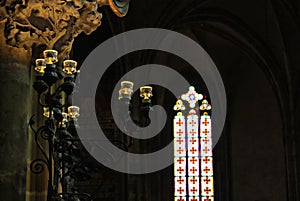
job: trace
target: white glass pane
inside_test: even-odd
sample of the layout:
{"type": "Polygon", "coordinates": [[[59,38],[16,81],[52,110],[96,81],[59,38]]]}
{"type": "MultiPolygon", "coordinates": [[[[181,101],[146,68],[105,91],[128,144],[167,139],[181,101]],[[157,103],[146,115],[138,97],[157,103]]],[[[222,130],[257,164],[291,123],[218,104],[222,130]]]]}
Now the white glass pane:
{"type": "Polygon", "coordinates": [[[201,175],[204,176],[212,176],[213,174],[213,168],[211,163],[207,163],[209,164],[201,165],[201,175]]]}
{"type": "Polygon", "coordinates": [[[178,184],[179,185],[186,185],[186,177],[184,176],[178,176],[180,177],[175,177],[174,180],[174,182],[178,184]]]}
{"type": "Polygon", "coordinates": [[[211,127],[211,121],[210,116],[201,116],[200,122],[201,120],[200,127],[202,127],[206,128],[211,127]]]}
{"type": "Polygon", "coordinates": [[[198,139],[196,138],[188,138],[188,156],[199,156],[199,148],[198,139]]]}
{"type": "MultiPolygon", "coordinates": [[[[185,182],[180,184],[180,182],[176,182],[175,183],[175,193],[174,191],[175,196],[186,196],[186,184],[185,182]]],[[[175,177],[175,181],[177,181],[179,178],[180,177],[175,177]]]]}
{"type": "Polygon", "coordinates": [[[214,195],[213,188],[213,180],[212,176],[209,180],[210,180],[210,182],[206,182],[203,180],[206,180],[206,177],[202,178],[201,179],[201,190],[202,188],[201,192],[202,196],[212,196],[214,195]]]}
{"type": "Polygon", "coordinates": [[[213,158],[210,156],[204,156],[206,157],[201,157],[201,165],[202,167],[209,164],[212,166],[213,162],[213,158]]]}
{"type": "Polygon", "coordinates": [[[212,156],[212,148],[213,147],[209,146],[203,145],[205,146],[201,146],[201,154],[200,152],[201,156],[212,156]]]}
{"type": "Polygon", "coordinates": [[[211,120],[209,116],[201,116],[200,123],[200,137],[209,137],[213,136],[211,134],[211,120]]]}
{"type": "Polygon", "coordinates": [[[189,115],[187,118],[187,133],[188,137],[198,137],[198,116],[196,115],[189,115]]]}
{"type": "Polygon", "coordinates": [[[200,127],[200,137],[211,137],[211,129],[209,128],[210,129],[206,128],[200,127]]]}
{"type": "Polygon", "coordinates": [[[214,197],[202,197],[202,200],[200,201],[214,201],[214,197]]]}
{"type": "Polygon", "coordinates": [[[174,137],[185,137],[185,120],[184,116],[175,116],[174,121],[174,137]]]}
{"type": "Polygon", "coordinates": [[[174,164],[174,175],[177,176],[185,176],[186,174],[186,164],[184,163],[180,164],[179,162],[175,161],[174,164]]]}
{"type": "Polygon", "coordinates": [[[185,139],[183,138],[174,138],[174,156],[186,156],[186,150],[185,139]]]}
{"type": "Polygon", "coordinates": [[[200,173],[199,169],[199,165],[198,163],[196,164],[192,164],[189,159],[188,168],[188,175],[191,176],[197,176],[201,175],[198,173],[200,173]]]}
{"type": "Polygon", "coordinates": [[[186,201],[186,197],[175,197],[174,201],[186,201]]]}
{"type": "Polygon", "coordinates": [[[199,158],[197,157],[188,157],[188,164],[189,166],[199,164],[199,158]]]}
{"type": "Polygon", "coordinates": [[[192,196],[198,196],[200,193],[200,186],[199,177],[195,176],[196,177],[188,177],[188,183],[189,195],[192,196]]]}
{"type": "Polygon", "coordinates": [[[192,196],[194,197],[189,197],[189,201],[200,201],[200,198],[197,196],[192,196]]]}
{"type": "Polygon", "coordinates": [[[212,146],[212,138],[201,138],[200,142],[201,146],[212,146]]]}
{"type": "Polygon", "coordinates": [[[204,176],[206,177],[201,177],[201,185],[203,185],[201,186],[206,185],[212,188],[213,186],[213,177],[211,176],[204,176]]]}
{"type": "Polygon", "coordinates": [[[186,164],[186,158],[184,157],[174,157],[174,164],[178,165],[182,165],[185,166],[186,164]]]}

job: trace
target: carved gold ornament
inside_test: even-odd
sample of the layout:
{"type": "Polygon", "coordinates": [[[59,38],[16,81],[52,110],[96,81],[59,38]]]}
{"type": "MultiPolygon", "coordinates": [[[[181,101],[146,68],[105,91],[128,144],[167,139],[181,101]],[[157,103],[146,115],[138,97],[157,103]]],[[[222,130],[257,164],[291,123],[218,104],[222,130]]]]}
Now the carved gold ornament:
{"type": "Polygon", "coordinates": [[[68,58],[71,50],[74,39],[76,37],[83,32],[88,35],[97,29],[101,24],[102,14],[97,10],[104,5],[109,5],[117,16],[121,17],[127,14],[129,0],[19,0],[0,0],[0,22],[4,23],[5,28],[3,33],[0,34],[5,36],[6,42],[10,46],[27,49],[39,46],[46,46],[46,49],[54,49],[59,51],[61,57],[68,58]]]}

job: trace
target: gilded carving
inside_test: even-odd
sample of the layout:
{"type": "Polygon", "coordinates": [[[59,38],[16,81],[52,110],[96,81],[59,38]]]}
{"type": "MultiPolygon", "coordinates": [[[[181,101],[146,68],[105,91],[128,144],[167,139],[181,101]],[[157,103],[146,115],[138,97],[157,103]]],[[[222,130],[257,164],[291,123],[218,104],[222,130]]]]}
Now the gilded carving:
{"type": "Polygon", "coordinates": [[[0,0],[0,22],[3,22],[5,27],[4,32],[0,34],[5,36],[6,44],[15,47],[29,49],[33,47],[42,46],[49,49],[57,49],[60,53],[60,57],[68,58],[75,37],[76,37],[81,33],[90,34],[100,26],[102,15],[99,11],[99,8],[105,5],[109,5],[116,14],[120,17],[124,16],[127,12],[128,8],[129,0],[0,0]]]}

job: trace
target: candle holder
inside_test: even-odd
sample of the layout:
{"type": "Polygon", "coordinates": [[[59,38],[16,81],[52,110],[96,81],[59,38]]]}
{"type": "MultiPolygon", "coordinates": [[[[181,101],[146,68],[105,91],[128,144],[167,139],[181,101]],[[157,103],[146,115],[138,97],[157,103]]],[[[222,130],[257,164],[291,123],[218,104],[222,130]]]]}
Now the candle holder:
{"type": "Polygon", "coordinates": [[[72,75],[76,73],[77,72],[76,68],[77,66],[77,62],[73,60],[65,60],[63,63],[63,71],[68,75],[72,75]]]}
{"type": "Polygon", "coordinates": [[[35,69],[39,74],[43,75],[45,72],[46,64],[45,59],[36,59],[36,65],[35,69]]]}
{"type": "MultiPolygon", "coordinates": [[[[57,63],[57,54],[58,54],[56,50],[46,50],[43,52],[44,58],[44,60],[46,64],[46,69],[45,67],[44,73],[42,77],[42,80],[49,86],[51,86],[58,81],[59,78],[57,73],[56,71],[56,67],[55,63],[57,63]]],[[[41,60],[39,59],[35,62],[40,62],[41,60]]],[[[37,70],[39,67],[40,66],[36,66],[37,70]]],[[[36,63],[39,65],[40,65],[40,63],[36,63]]]]}
{"type": "Polygon", "coordinates": [[[57,51],[53,50],[45,50],[43,53],[45,59],[37,59],[35,69],[38,75],[33,85],[38,94],[38,103],[43,109],[43,115],[46,120],[44,125],[36,129],[34,127],[33,116],[29,123],[30,127],[33,131],[35,143],[42,154],[43,158],[33,160],[30,165],[30,169],[32,173],[39,174],[46,169],[48,170],[48,180],[47,201],[68,201],[74,200],[78,201],[83,200],[91,200],[90,194],[82,194],[78,193],[74,183],[78,178],[77,172],[83,173],[90,169],[78,158],[81,158],[79,150],[79,139],[74,130],[77,125],[77,121],[80,115],[80,107],[69,105],[69,99],[75,86],[75,77],[78,72],[76,68],[78,62],[71,60],[64,61],[63,71],[65,72],[63,77],[58,77],[56,72],[60,71],[56,68],[57,58],[57,51]],[[41,141],[46,141],[48,146],[42,146],[41,141]],[[68,131],[74,131],[72,134],[68,131]]]}
{"type": "Polygon", "coordinates": [[[68,116],[72,119],[76,119],[80,116],[79,112],[80,108],[76,106],[71,106],[69,107],[68,108],[68,116]]]}
{"type": "Polygon", "coordinates": [[[119,91],[119,100],[126,100],[130,101],[131,99],[131,98],[133,91],[133,87],[134,83],[129,81],[122,81],[121,84],[121,89],[119,91]]]}
{"type": "MultiPolygon", "coordinates": [[[[150,123],[149,112],[152,109],[151,104],[151,99],[153,96],[152,90],[153,90],[151,86],[142,86],[144,87],[140,87],[140,97],[142,98],[141,102],[142,104],[137,108],[140,112],[141,116],[140,115],[139,120],[134,120],[134,123],[142,127],[146,126],[150,123]]],[[[132,111],[136,110],[136,107],[132,106],[131,101],[131,97],[133,93],[133,82],[129,81],[124,81],[122,82],[121,83],[121,88],[119,91],[119,100],[125,102],[123,103],[127,103],[121,108],[122,114],[126,114],[126,117],[132,113],[132,111]]],[[[124,118],[124,124],[126,128],[125,129],[129,131],[134,132],[133,128],[127,125],[132,125],[127,123],[128,121],[132,121],[131,118],[124,118]]]]}
{"type": "Polygon", "coordinates": [[[142,101],[144,103],[151,103],[151,99],[149,99],[153,96],[152,91],[152,87],[150,86],[143,86],[145,87],[141,87],[140,90],[140,97],[143,98],[142,101]]]}
{"type": "Polygon", "coordinates": [[[45,50],[43,53],[45,60],[46,64],[53,64],[57,63],[58,60],[57,55],[58,57],[58,52],[55,50],[45,50]]]}

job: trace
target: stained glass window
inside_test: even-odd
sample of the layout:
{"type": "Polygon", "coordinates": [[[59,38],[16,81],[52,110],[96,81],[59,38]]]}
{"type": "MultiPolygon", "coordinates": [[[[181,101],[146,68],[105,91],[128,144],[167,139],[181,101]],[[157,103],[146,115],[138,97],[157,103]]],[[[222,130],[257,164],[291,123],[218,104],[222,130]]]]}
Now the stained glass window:
{"type": "Polygon", "coordinates": [[[175,201],[214,201],[213,176],[212,138],[211,127],[211,119],[207,111],[211,110],[211,106],[205,98],[203,101],[203,95],[196,92],[194,87],[191,86],[187,93],[183,94],[174,107],[174,110],[178,111],[177,115],[174,118],[174,183],[175,188],[174,193],[175,201]],[[198,101],[202,101],[202,104],[197,108],[196,106],[198,101]],[[184,106],[184,101],[188,102],[188,107],[184,106]],[[188,109],[186,117],[184,114],[185,109],[188,109]]]}

